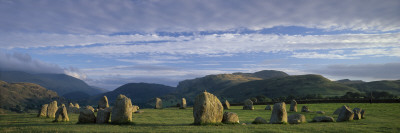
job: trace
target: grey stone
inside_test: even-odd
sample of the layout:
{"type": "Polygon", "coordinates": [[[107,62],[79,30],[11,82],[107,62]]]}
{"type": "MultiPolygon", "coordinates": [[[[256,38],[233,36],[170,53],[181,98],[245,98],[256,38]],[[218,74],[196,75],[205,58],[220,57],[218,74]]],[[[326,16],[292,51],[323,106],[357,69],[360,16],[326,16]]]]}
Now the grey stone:
{"type": "Polygon", "coordinates": [[[291,124],[299,124],[307,122],[306,121],[306,119],[304,115],[300,114],[291,114],[293,115],[289,115],[288,118],[288,122],[291,124]]]}
{"type": "Polygon", "coordinates": [[[128,98],[124,95],[120,94],[117,98],[115,102],[113,109],[112,107],[111,123],[117,124],[121,124],[128,123],[132,122],[132,106],[131,99],[128,98]]]}
{"type": "Polygon", "coordinates": [[[219,123],[222,121],[223,117],[223,107],[220,101],[217,97],[210,93],[206,92],[203,92],[197,96],[196,97],[194,101],[193,112],[194,120],[194,124],[202,124],[219,123]]]}
{"type": "Polygon", "coordinates": [[[244,101],[243,110],[254,110],[253,102],[249,99],[247,99],[244,101]]]}
{"type": "Polygon", "coordinates": [[[275,103],[273,107],[273,110],[271,115],[270,122],[272,124],[280,124],[287,123],[287,119],[286,104],[283,102],[279,103],[275,103]]]}
{"type": "Polygon", "coordinates": [[[237,123],[238,125],[239,121],[239,118],[237,114],[232,112],[224,112],[222,122],[225,123],[237,123]]]}

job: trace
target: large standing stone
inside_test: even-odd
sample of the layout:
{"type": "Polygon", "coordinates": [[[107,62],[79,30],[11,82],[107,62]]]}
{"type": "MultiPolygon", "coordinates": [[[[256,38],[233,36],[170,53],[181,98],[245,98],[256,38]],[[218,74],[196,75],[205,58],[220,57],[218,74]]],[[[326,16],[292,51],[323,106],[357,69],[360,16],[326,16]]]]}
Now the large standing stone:
{"type": "Polygon", "coordinates": [[[338,122],[347,121],[353,120],[354,114],[354,112],[348,107],[344,105],[345,106],[342,106],[338,117],[336,121],[338,122]]]}
{"type": "Polygon", "coordinates": [[[334,122],[334,118],[329,116],[317,116],[313,118],[312,122],[334,122]]]}
{"type": "Polygon", "coordinates": [[[54,101],[50,103],[47,109],[47,118],[55,118],[55,115],[58,108],[57,103],[57,101],[54,101]]]}
{"type": "Polygon", "coordinates": [[[232,112],[224,112],[222,122],[225,123],[239,123],[239,118],[237,114],[232,112]]]}
{"type": "Polygon", "coordinates": [[[248,99],[244,101],[243,110],[254,110],[253,102],[249,99],[248,99]]]}
{"type": "Polygon", "coordinates": [[[98,109],[104,109],[109,107],[108,100],[106,96],[103,96],[98,102],[98,109]]]}
{"type": "Polygon", "coordinates": [[[187,105],[186,103],[186,99],[184,98],[183,97],[180,105],[180,109],[185,109],[187,105]]]}
{"type": "Polygon", "coordinates": [[[272,124],[278,124],[287,123],[287,119],[286,104],[283,102],[279,103],[275,103],[273,107],[273,110],[271,115],[270,122],[272,124]]]}
{"type": "Polygon", "coordinates": [[[354,114],[354,118],[352,119],[357,120],[362,119],[361,114],[362,109],[358,108],[354,108],[353,110],[354,114]]]}
{"type": "Polygon", "coordinates": [[[100,124],[107,123],[109,122],[111,109],[110,108],[106,108],[104,109],[100,108],[97,113],[96,123],[100,124]]]}
{"type": "Polygon", "coordinates": [[[309,108],[307,107],[309,106],[302,106],[301,112],[310,112],[309,108]]]}
{"type": "Polygon", "coordinates": [[[56,113],[56,116],[54,122],[68,122],[69,120],[69,119],[66,107],[63,103],[58,109],[56,113]]]}
{"type": "Polygon", "coordinates": [[[228,109],[230,109],[230,104],[226,99],[225,102],[223,105],[224,109],[230,110],[228,109]]]}
{"type": "Polygon", "coordinates": [[[217,97],[210,93],[206,92],[203,92],[197,96],[194,101],[193,112],[194,120],[194,124],[202,124],[219,123],[222,121],[223,117],[223,107],[220,101],[217,97]]]}
{"type": "Polygon", "coordinates": [[[115,104],[113,108],[112,109],[111,122],[117,124],[129,123],[132,122],[132,106],[131,99],[128,98],[124,95],[120,94],[117,98],[115,102],[115,104]]]}
{"type": "Polygon", "coordinates": [[[266,110],[272,110],[272,109],[271,105],[267,105],[265,109],[266,110]]]}
{"type": "Polygon", "coordinates": [[[292,100],[290,106],[290,110],[288,111],[297,112],[297,102],[294,100],[292,100]]]}
{"type": "Polygon", "coordinates": [[[41,109],[38,114],[38,117],[46,117],[47,115],[48,104],[43,104],[41,109]]]}
{"type": "Polygon", "coordinates": [[[155,109],[162,109],[162,100],[160,98],[156,98],[155,109]]]}
{"type": "Polygon", "coordinates": [[[251,123],[256,124],[267,124],[268,122],[266,120],[261,117],[258,117],[251,123]]]}
{"type": "Polygon", "coordinates": [[[85,108],[85,109],[80,110],[80,114],[78,118],[78,123],[94,123],[96,122],[96,118],[93,111],[89,109],[85,108]]]}
{"type": "Polygon", "coordinates": [[[289,116],[288,117],[288,122],[291,124],[296,124],[305,123],[306,121],[306,119],[304,115],[300,114],[293,114],[289,116]]]}

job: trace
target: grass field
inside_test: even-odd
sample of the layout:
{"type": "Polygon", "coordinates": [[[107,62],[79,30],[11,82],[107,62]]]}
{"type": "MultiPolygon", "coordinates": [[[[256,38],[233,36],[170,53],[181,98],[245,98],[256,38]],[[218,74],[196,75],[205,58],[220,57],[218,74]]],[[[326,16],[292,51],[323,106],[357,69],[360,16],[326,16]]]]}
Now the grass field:
{"type": "MultiPolygon", "coordinates": [[[[53,119],[36,117],[37,114],[12,114],[0,115],[0,132],[88,132],[343,132],[400,132],[400,103],[383,103],[377,104],[355,103],[346,104],[352,108],[359,107],[366,110],[366,119],[358,120],[347,122],[319,123],[307,123],[295,125],[287,124],[263,124],[259,125],[251,124],[244,125],[238,124],[204,125],[200,126],[192,125],[193,121],[192,110],[191,108],[186,109],[170,108],[158,110],[152,109],[142,109],[144,112],[140,114],[133,114],[133,119],[134,123],[127,125],[95,124],[76,124],[78,120],[78,114],[69,114],[70,122],[66,122],[52,123],[53,119]]],[[[233,106],[231,110],[224,111],[234,112],[239,115],[240,123],[251,123],[256,117],[260,116],[269,121],[271,111],[264,110],[265,105],[255,105],[256,110],[241,110],[242,106],[233,106]]],[[[307,104],[311,111],[325,111],[327,116],[333,116],[336,120],[337,116],[332,114],[337,108],[345,104],[337,103],[332,103],[328,104],[307,104]]],[[[314,113],[306,113],[296,112],[306,115],[307,121],[311,121],[314,116],[321,115],[314,113]]],[[[298,104],[299,111],[304,104],[298,104]]],[[[293,114],[291,111],[288,115],[293,114]]],[[[289,109],[289,104],[286,108],[289,109]]]]}

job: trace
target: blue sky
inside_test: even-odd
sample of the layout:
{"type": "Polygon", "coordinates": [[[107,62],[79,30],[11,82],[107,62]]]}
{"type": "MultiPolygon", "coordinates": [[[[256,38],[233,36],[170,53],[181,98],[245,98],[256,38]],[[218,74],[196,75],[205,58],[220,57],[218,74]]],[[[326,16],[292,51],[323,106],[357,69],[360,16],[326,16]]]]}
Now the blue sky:
{"type": "Polygon", "coordinates": [[[367,81],[400,79],[400,0],[343,0],[339,1],[331,0],[312,1],[308,0],[297,1],[257,0],[215,0],[211,1],[197,0],[154,0],[148,1],[134,0],[98,1],[76,0],[64,1],[42,0],[0,0],[0,69],[25,71],[33,73],[64,73],[81,79],[92,85],[112,90],[126,83],[139,82],[159,83],[174,86],[180,81],[212,74],[240,72],[254,72],[262,70],[280,70],[292,75],[307,74],[320,74],[332,80],[348,78],[367,81]]]}

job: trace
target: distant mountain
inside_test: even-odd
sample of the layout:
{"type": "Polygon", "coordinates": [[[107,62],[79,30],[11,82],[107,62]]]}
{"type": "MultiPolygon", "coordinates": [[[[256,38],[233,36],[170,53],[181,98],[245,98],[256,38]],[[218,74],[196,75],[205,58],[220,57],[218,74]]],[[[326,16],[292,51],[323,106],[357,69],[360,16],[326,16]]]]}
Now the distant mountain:
{"type": "Polygon", "coordinates": [[[341,79],[343,80],[339,80],[335,81],[335,82],[343,84],[349,84],[360,83],[364,83],[364,81],[360,80],[355,80],[345,79],[341,79]]]}
{"type": "Polygon", "coordinates": [[[90,95],[94,95],[99,94],[103,91],[92,87],[91,87],[81,80],[64,74],[32,74],[24,72],[18,71],[1,71],[0,74],[0,80],[13,83],[16,82],[26,82],[38,84],[50,90],[52,90],[56,92],[61,96],[68,93],[82,91],[80,92],[86,93],[90,95]]]}
{"type": "Polygon", "coordinates": [[[275,98],[283,96],[287,96],[291,95],[296,96],[303,96],[311,94],[319,94],[326,97],[339,96],[346,94],[346,92],[360,92],[357,89],[341,84],[331,81],[320,75],[299,75],[297,76],[289,76],[285,77],[262,80],[252,81],[240,84],[227,88],[223,91],[217,93],[217,95],[226,99],[236,102],[240,102],[246,99],[251,97],[255,97],[261,95],[271,98],[275,98]]]}
{"type": "Polygon", "coordinates": [[[380,91],[385,91],[395,95],[400,96],[400,80],[394,80],[392,81],[388,80],[385,80],[381,81],[366,82],[356,83],[351,83],[347,84],[348,86],[353,87],[363,92],[380,91]]]}
{"type": "Polygon", "coordinates": [[[59,98],[59,97],[56,92],[52,91],[53,90],[48,90],[39,85],[31,83],[9,83],[2,81],[0,81],[0,108],[8,110],[16,111],[17,112],[21,112],[33,109],[37,109],[41,107],[42,104],[48,103],[52,101],[52,99],[56,99],[59,98]]]}
{"type": "Polygon", "coordinates": [[[132,102],[132,104],[136,105],[140,105],[141,107],[146,106],[145,104],[150,100],[156,97],[160,97],[169,93],[173,92],[177,88],[159,84],[143,83],[130,83],[123,85],[112,91],[101,94],[91,98],[90,101],[91,104],[97,105],[97,101],[103,96],[107,96],[108,100],[111,105],[114,104],[116,97],[120,94],[126,95],[127,97],[131,98],[132,102]]]}

